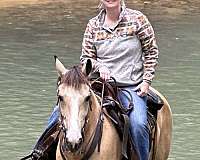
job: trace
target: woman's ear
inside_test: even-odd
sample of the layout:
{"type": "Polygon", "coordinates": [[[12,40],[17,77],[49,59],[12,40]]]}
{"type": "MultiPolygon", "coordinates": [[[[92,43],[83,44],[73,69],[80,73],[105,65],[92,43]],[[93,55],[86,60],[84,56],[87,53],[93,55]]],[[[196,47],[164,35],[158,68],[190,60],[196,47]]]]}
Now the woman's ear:
{"type": "Polygon", "coordinates": [[[92,69],[92,61],[89,59],[87,59],[86,63],[83,64],[82,68],[82,72],[87,76],[91,73],[92,69]]]}

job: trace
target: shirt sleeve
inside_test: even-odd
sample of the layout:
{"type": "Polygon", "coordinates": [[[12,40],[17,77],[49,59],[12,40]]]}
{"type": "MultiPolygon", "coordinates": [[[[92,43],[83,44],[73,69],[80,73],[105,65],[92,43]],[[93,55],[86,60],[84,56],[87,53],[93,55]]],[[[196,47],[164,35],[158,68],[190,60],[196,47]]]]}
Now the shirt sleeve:
{"type": "Polygon", "coordinates": [[[138,30],[137,34],[141,42],[142,49],[144,61],[144,65],[143,63],[144,68],[143,81],[145,81],[149,83],[152,81],[155,75],[155,69],[158,63],[158,58],[159,52],[158,47],[156,43],[155,34],[152,26],[146,16],[141,13],[139,17],[138,18],[138,30]]]}
{"type": "Polygon", "coordinates": [[[81,63],[85,63],[87,59],[90,59],[92,62],[93,69],[96,70],[100,67],[100,63],[97,61],[97,57],[96,50],[94,43],[94,36],[92,24],[89,22],[87,25],[83,38],[82,47],[82,53],[80,57],[80,61],[81,63]]]}

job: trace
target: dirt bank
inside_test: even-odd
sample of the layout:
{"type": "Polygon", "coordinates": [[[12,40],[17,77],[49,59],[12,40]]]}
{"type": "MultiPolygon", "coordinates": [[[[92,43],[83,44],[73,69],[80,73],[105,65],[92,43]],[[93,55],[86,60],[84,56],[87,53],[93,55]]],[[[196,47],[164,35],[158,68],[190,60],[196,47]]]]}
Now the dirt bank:
{"type": "Polygon", "coordinates": [[[15,7],[21,5],[27,5],[40,4],[47,3],[50,1],[48,0],[0,0],[0,8],[13,7],[15,7]]]}
{"type": "MultiPolygon", "coordinates": [[[[90,4],[95,4],[97,5],[99,0],[60,0],[0,0],[0,10],[1,8],[12,7],[16,7],[26,5],[35,5],[49,3],[57,3],[61,2],[64,4],[70,5],[71,6],[75,6],[78,4],[85,4],[82,6],[92,5],[90,4]]],[[[141,5],[141,6],[143,5],[158,6],[172,8],[186,8],[184,7],[190,8],[194,8],[199,9],[200,7],[200,1],[198,0],[190,0],[192,1],[184,0],[125,0],[127,4],[132,3],[132,4],[141,5]]]]}

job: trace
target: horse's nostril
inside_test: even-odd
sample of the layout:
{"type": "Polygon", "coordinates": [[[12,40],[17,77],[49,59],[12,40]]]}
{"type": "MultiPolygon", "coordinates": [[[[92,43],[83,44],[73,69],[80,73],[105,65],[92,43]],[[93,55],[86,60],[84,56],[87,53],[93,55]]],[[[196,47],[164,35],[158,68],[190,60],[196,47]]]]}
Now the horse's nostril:
{"type": "Polygon", "coordinates": [[[69,141],[68,138],[65,138],[65,145],[66,149],[71,150],[72,149],[72,145],[69,141]]]}
{"type": "Polygon", "coordinates": [[[80,145],[79,144],[75,144],[74,149],[75,151],[78,150],[80,145]]]}
{"type": "Polygon", "coordinates": [[[65,142],[68,147],[70,144],[71,144],[68,139],[69,138],[65,138],[65,142]]]}
{"type": "Polygon", "coordinates": [[[77,150],[79,149],[83,141],[83,138],[81,138],[77,141],[79,142],[75,144],[74,149],[77,150]]]}
{"type": "Polygon", "coordinates": [[[83,141],[83,138],[80,138],[78,142],[79,145],[81,145],[83,141]]]}

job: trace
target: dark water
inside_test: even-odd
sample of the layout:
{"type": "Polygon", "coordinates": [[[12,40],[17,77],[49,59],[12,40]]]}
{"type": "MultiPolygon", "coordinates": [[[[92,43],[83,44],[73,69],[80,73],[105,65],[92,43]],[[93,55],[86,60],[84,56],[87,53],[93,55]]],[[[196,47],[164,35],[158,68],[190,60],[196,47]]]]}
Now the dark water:
{"type": "MultiPolygon", "coordinates": [[[[0,159],[5,160],[18,159],[30,151],[45,127],[47,120],[56,101],[56,81],[57,75],[54,68],[53,54],[59,56],[67,67],[78,63],[80,54],[82,37],[88,19],[96,14],[96,4],[93,2],[75,2],[61,1],[57,2],[49,0],[49,3],[36,5],[20,5],[15,7],[5,8],[0,8],[0,159]]],[[[173,4],[167,3],[128,3],[129,7],[141,10],[149,17],[155,29],[160,50],[160,63],[153,86],[166,96],[172,108],[174,121],[172,150],[169,159],[174,160],[200,160],[200,108],[199,80],[200,78],[200,56],[199,52],[200,48],[200,17],[199,6],[195,3],[187,3],[187,1],[177,1],[173,4]]]]}

